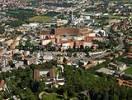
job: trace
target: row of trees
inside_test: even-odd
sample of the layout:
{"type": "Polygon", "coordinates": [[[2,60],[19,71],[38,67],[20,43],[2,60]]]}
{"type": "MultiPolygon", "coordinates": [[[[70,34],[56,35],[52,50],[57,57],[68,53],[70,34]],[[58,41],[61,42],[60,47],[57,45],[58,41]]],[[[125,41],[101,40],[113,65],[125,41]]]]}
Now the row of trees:
{"type": "Polygon", "coordinates": [[[61,91],[63,90],[63,93],[67,93],[67,97],[76,97],[80,99],[81,100],[113,100],[130,100],[131,97],[132,99],[132,93],[131,95],[132,90],[131,88],[123,87],[119,87],[114,78],[105,76],[97,76],[85,70],[78,68],[80,69],[76,69],[70,66],[65,66],[65,76],[66,82],[64,87],[61,91]]]}
{"type": "Polygon", "coordinates": [[[17,8],[19,9],[15,9],[9,10],[7,11],[7,15],[10,15],[8,16],[16,18],[23,21],[24,21],[30,18],[31,17],[35,16],[36,15],[34,10],[29,9],[25,9],[17,8]]]}
{"type": "Polygon", "coordinates": [[[32,44],[31,39],[27,39],[29,40],[23,41],[20,42],[18,48],[17,46],[18,49],[23,50],[35,51],[39,50],[39,46],[36,46],[33,42],[32,44]]]}
{"type": "Polygon", "coordinates": [[[8,86],[9,91],[7,91],[7,90],[3,93],[2,98],[8,98],[14,96],[12,95],[16,95],[19,96],[21,99],[26,100],[24,99],[29,100],[37,100],[39,92],[40,93],[43,89],[44,91],[45,85],[43,81],[39,82],[34,81],[33,78],[33,70],[31,68],[21,69],[21,68],[17,70],[13,70],[12,72],[4,72],[0,74],[0,79],[2,79],[6,80],[7,88],[8,86]]]}
{"type": "MultiPolygon", "coordinates": [[[[42,91],[46,91],[50,93],[56,92],[58,95],[63,96],[63,98],[67,100],[67,99],[74,98],[81,100],[131,100],[132,96],[132,89],[127,87],[121,87],[117,85],[116,79],[108,76],[99,76],[94,73],[92,72],[94,71],[89,71],[79,68],[75,68],[71,66],[64,65],[64,69],[65,85],[61,87],[57,88],[53,88],[45,90],[46,89],[45,86],[44,81],[40,81],[38,82],[33,80],[32,78],[33,70],[36,67],[32,65],[30,68],[22,69],[15,70],[11,72],[1,73],[1,79],[7,80],[6,81],[7,85],[10,91],[11,92],[6,91],[4,97],[4,98],[9,97],[13,95],[19,95],[21,99],[36,100],[38,99],[39,92],[40,94],[42,91]]],[[[56,62],[53,62],[52,65],[56,64],[56,62]]],[[[57,100],[57,99],[58,98],[54,99],[57,100]]]]}

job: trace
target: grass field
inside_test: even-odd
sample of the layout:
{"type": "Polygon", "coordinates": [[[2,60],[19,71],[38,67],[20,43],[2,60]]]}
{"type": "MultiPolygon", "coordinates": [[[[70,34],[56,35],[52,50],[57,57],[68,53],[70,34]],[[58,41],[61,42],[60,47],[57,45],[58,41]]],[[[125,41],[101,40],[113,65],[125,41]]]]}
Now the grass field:
{"type": "Polygon", "coordinates": [[[130,67],[126,70],[125,71],[126,74],[131,74],[132,76],[132,66],[130,67]]]}
{"type": "Polygon", "coordinates": [[[28,19],[30,20],[28,21],[33,22],[46,23],[51,21],[51,17],[47,16],[35,16],[28,19]]]}
{"type": "Polygon", "coordinates": [[[44,92],[46,93],[43,92],[43,94],[41,98],[43,99],[41,100],[62,100],[63,97],[55,93],[48,93],[44,92]]]}

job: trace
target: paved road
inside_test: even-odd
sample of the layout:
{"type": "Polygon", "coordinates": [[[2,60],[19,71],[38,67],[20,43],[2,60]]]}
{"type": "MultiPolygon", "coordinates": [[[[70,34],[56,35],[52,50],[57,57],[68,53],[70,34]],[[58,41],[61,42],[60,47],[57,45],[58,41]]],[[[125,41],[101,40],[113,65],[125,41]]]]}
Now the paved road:
{"type": "MultiPolygon", "coordinates": [[[[74,57],[73,56],[70,58],[73,62],[73,60],[89,60],[100,59],[106,56],[107,56],[113,52],[104,52],[101,54],[97,54],[90,57],[86,57],[84,52],[78,52],[76,53],[80,56],[74,57]]],[[[57,55],[61,55],[66,56],[67,54],[67,52],[43,52],[43,55],[53,55],[55,58],[57,55]]]]}

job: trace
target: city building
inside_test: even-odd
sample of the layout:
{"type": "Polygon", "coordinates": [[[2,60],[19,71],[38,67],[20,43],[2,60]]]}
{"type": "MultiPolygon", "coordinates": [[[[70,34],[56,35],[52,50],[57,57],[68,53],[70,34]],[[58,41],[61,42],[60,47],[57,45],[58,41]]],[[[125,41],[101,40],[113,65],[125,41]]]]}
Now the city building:
{"type": "Polygon", "coordinates": [[[38,69],[34,69],[33,75],[33,79],[36,81],[39,81],[40,79],[40,70],[38,69]]]}
{"type": "Polygon", "coordinates": [[[55,31],[56,43],[62,45],[62,47],[67,48],[65,49],[70,48],[76,47],[87,46],[92,46],[92,41],[95,36],[93,32],[92,34],[92,29],[86,28],[73,28],[67,27],[69,28],[62,28],[64,27],[55,29],[55,31]]]}
{"type": "Polygon", "coordinates": [[[111,63],[110,63],[108,67],[111,69],[119,71],[125,71],[123,70],[127,69],[127,67],[125,63],[119,62],[114,62],[116,63],[113,62],[111,63]]]}

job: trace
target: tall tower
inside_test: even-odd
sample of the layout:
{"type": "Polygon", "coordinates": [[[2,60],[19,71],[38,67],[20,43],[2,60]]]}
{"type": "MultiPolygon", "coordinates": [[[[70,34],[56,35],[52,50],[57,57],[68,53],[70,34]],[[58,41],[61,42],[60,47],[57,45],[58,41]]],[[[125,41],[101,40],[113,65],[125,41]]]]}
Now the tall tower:
{"type": "Polygon", "coordinates": [[[40,77],[40,73],[39,69],[34,69],[33,76],[33,77],[35,81],[39,81],[40,77]]]}
{"type": "Polygon", "coordinates": [[[73,23],[74,21],[74,15],[73,11],[74,13],[73,8],[71,8],[69,12],[70,16],[70,23],[73,23]]]}

